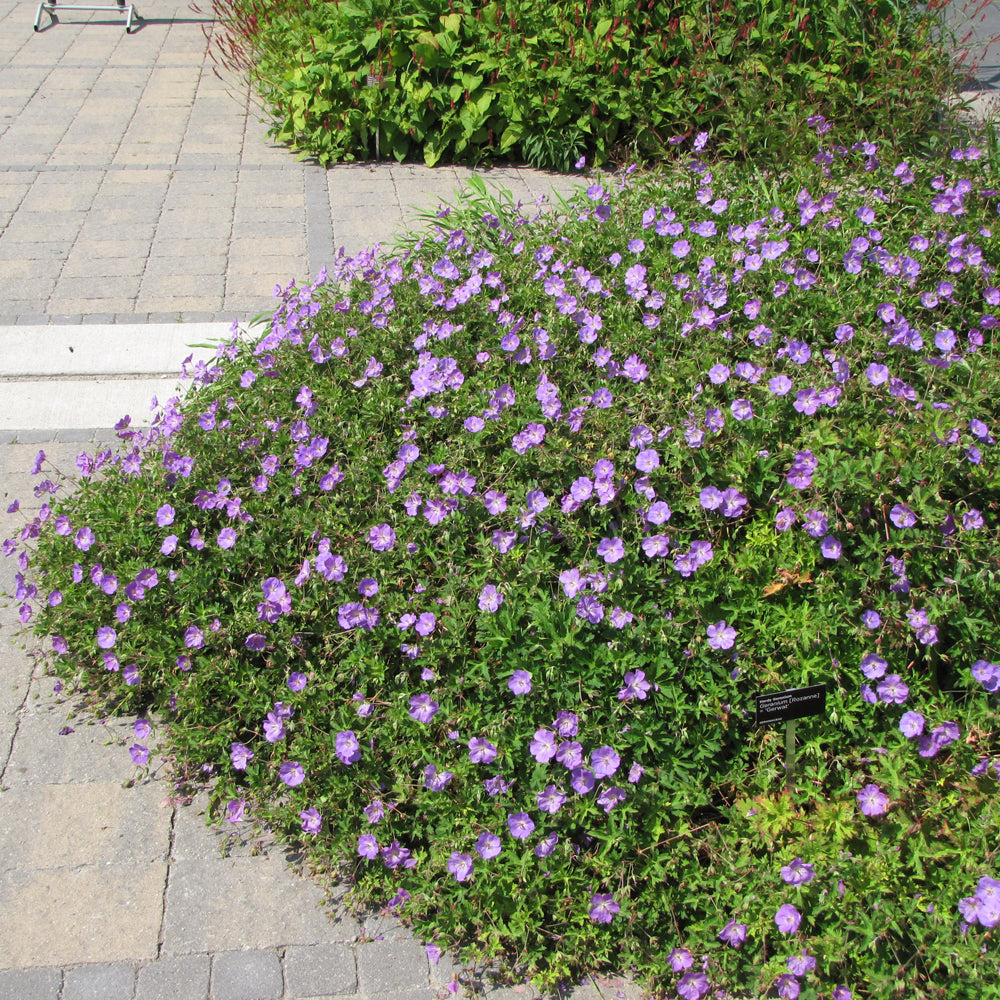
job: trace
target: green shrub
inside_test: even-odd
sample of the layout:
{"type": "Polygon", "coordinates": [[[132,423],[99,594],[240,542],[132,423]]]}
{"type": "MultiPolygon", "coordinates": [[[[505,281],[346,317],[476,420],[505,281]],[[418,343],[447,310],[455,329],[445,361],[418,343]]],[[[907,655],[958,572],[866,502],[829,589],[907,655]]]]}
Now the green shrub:
{"type": "MultiPolygon", "coordinates": [[[[278,9],[247,32],[247,17],[232,19],[255,52],[255,78],[278,139],[324,163],[376,157],[474,162],[511,156],[539,167],[567,171],[581,156],[598,165],[612,158],[661,156],[672,136],[711,129],[720,155],[784,157],[812,147],[805,119],[818,113],[841,123],[841,142],[866,134],[909,154],[926,141],[952,77],[948,56],[933,39],[939,3],[923,7],[904,0],[834,0],[806,5],[796,0],[739,0],[657,3],[652,0],[579,0],[575,2],[444,0],[334,0],[278,9]]],[[[219,0],[223,14],[248,5],[219,0]]]]}
{"type": "Polygon", "coordinates": [[[593,184],[559,213],[528,222],[507,202],[445,212],[399,256],[340,258],[332,281],[286,289],[268,332],[254,345],[235,339],[194,372],[188,397],[166,403],[149,434],[121,427],[124,452],[83,458],[77,490],[45,507],[4,550],[20,553],[22,620],[55,651],[51,667],[106,709],[163,717],[168,748],[193,781],[210,771],[217,818],[270,825],[303,844],[314,870],[349,876],[356,905],[392,905],[438,945],[458,946],[468,960],[500,957],[548,985],[608,966],[690,999],[712,988],[776,990],[779,996],[957,998],[989,996],[996,978],[1000,646],[997,433],[1000,357],[996,336],[997,191],[972,146],[942,165],[878,164],[876,148],[821,151],[815,167],[776,183],[713,174],[695,156],[655,177],[593,184]],[[781,728],[755,725],[755,695],[825,683],[826,712],[799,721],[795,788],[784,790],[781,728]]]}

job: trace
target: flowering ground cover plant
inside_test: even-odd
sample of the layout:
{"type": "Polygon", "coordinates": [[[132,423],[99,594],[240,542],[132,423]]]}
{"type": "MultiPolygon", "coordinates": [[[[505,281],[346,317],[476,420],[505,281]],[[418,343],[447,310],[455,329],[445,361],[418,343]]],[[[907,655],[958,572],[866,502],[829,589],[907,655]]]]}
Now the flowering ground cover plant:
{"type": "Polygon", "coordinates": [[[998,973],[1000,672],[997,410],[1000,382],[997,191],[981,151],[968,145],[940,163],[882,163],[874,145],[822,148],[809,168],[777,181],[705,166],[700,134],[658,175],[594,181],[560,211],[528,219],[505,199],[447,208],[394,256],[365,252],[309,286],[289,285],[264,336],[221,346],[215,364],[194,366],[189,395],[165,403],[148,432],[120,424],[121,452],[81,456],[76,486],[40,481],[47,503],[2,550],[17,560],[21,620],[45,645],[53,670],[104,709],[137,714],[134,760],[145,766],[150,719],[157,719],[182,776],[212,775],[214,812],[222,822],[272,825],[305,847],[314,870],[350,877],[357,905],[387,905],[414,921],[433,949],[457,945],[468,960],[502,958],[548,986],[603,967],[633,973],[655,990],[689,999],[746,987],[782,997],[980,997],[992,990],[998,973]],[[781,729],[754,725],[755,695],[826,683],[826,713],[799,721],[795,785],[784,789],[781,729]]]}

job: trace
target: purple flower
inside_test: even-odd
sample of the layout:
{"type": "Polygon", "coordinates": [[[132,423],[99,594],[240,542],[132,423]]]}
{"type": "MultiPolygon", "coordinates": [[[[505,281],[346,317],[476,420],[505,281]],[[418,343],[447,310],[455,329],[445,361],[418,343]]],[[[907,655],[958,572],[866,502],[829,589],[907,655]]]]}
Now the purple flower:
{"type": "Polygon", "coordinates": [[[98,647],[102,649],[111,649],[115,645],[117,637],[116,630],[109,626],[102,626],[97,629],[96,637],[98,647]]]}
{"type": "Polygon", "coordinates": [[[971,509],[962,515],[962,521],[963,529],[967,531],[982,529],[985,523],[983,518],[981,512],[975,509],[971,509]]]}
{"type": "Polygon", "coordinates": [[[577,735],[579,730],[579,718],[575,713],[563,710],[557,713],[556,719],[553,724],[559,736],[564,737],[572,737],[577,735]]]}
{"type": "Polygon", "coordinates": [[[831,560],[835,560],[839,559],[842,553],[842,545],[834,536],[828,535],[823,540],[820,547],[822,555],[826,558],[831,560]]]}
{"type": "Polygon", "coordinates": [[[196,626],[189,626],[184,633],[185,646],[188,648],[194,648],[198,649],[204,647],[204,637],[202,631],[196,626]]]}
{"type": "Polygon", "coordinates": [[[778,511],[775,518],[775,529],[780,532],[788,531],[794,524],[797,518],[795,511],[790,508],[786,507],[778,511]]]}
{"type": "Polygon", "coordinates": [[[567,796],[554,784],[548,784],[544,790],[536,794],[536,799],[538,807],[542,812],[553,814],[558,812],[567,800],[567,796]]]}
{"type": "Polygon", "coordinates": [[[436,616],[430,612],[426,612],[419,615],[414,627],[416,632],[422,636],[428,636],[433,632],[436,625],[436,616]]]}
{"type": "Polygon", "coordinates": [[[246,638],[244,644],[246,648],[256,651],[262,651],[266,646],[266,637],[258,633],[251,633],[246,638]]]}
{"type": "Polygon", "coordinates": [[[372,859],[379,855],[379,847],[376,838],[372,833],[359,835],[357,850],[358,855],[365,858],[372,859]]]}
{"type": "Polygon", "coordinates": [[[686,1000],[699,1000],[711,989],[706,973],[690,971],[686,973],[678,982],[676,988],[679,996],[686,1000]]]}
{"type": "Polygon", "coordinates": [[[909,694],[909,689],[898,674],[889,674],[877,685],[877,692],[880,700],[885,703],[894,704],[904,704],[909,694]]]}
{"type": "Polygon", "coordinates": [[[149,752],[147,747],[138,743],[134,743],[130,748],[130,756],[134,764],[138,766],[145,766],[148,762],[149,752]]]}
{"type": "Polygon", "coordinates": [[[135,737],[140,740],[146,739],[152,732],[152,727],[148,720],[144,718],[137,718],[133,725],[133,729],[135,737]]]}
{"type": "Polygon", "coordinates": [[[868,784],[857,793],[857,801],[862,814],[866,816],[879,816],[887,812],[889,803],[888,797],[884,794],[876,784],[868,784]]]}
{"type": "Polygon", "coordinates": [[[352,765],[361,759],[361,750],[359,741],[353,731],[347,730],[338,733],[335,739],[335,751],[338,758],[344,765],[352,765]]]}
{"type": "Polygon", "coordinates": [[[591,770],[580,767],[575,767],[571,772],[570,784],[574,791],[581,795],[585,795],[592,791],[596,783],[596,779],[594,774],[591,770]]]}
{"type": "Polygon", "coordinates": [[[235,824],[242,821],[245,816],[246,803],[244,799],[238,798],[229,801],[227,805],[226,814],[228,822],[235,824]]]}
{"type": "Polygon", "coordinates": [[[306,833],[315,834],[320,831],[322,824],[322,818],[320,813],[314,808],[310,808],[299,812],[299,817],[301,821],[301,828],[306,833]]]}
{"type": "Polygon", "coordinates": [[[288,688],[293,692],[298,692],[304,689],[308,682],[305,674],[298,672],[292,672],[287,681],[288,688]]]}
{"type": "Polygon", "coordinates": [[[469,759],[474,763],[490,763],[497,757],[497,747],[492,743],[484,738],[478,737],[474,737],[468,741],[469,755],[469,759]]]}
{"type": "Polygon", "coordinates": [[[727,624],[725,619],[707,627],[708,643],[709,647],[715,650],[722,650],[731,649],[734,645],[737,635],[736,629],[727,624]]]}
{"type": "Polygon", "coordinates": [[[815,970],[817,963],[814,957],[804,951],[797,955],[789,956],[786,960],[786,966],[791,974],[795,976],[803,976],[807,975],[815,970]]]}
{"type": "Polygon", "coordinates": [[[508,682],[508,687],[515,696],[519,696],[527,694],[531,691],[532,687],[531,682],[531,675],[528,671],[522,670],[515,670],[508,682]]]}
{"type": "Polygon", "coordinates": [[[690,951],[685,948],[673,948],[668,957],[668,961],[671,967],[674,972],[681,972],[692,967],[694,960],[690,951]]]}
{"type": "Polygon", "coordinates": [[[801,915],[797,909],[791,904],[783,904],[777,911],[774,918],[775,923],[781,933],[789,934],[797,931],[801,922],[801,915]]]}
{"type": "Polygon", "coordinates": [[[235,742],[231,744],[231,759],[234,769],[239,770],[246,770],[248,763],[254,756],[253,752],[241,742],[235,742]]]}
{"type": "Polygon", "coordinates": [[[170,534],[162,541],[160,549],[162,555],[170,555],[176,550],[178,542],[178,535],[170,534]]]}
{"type": "Polygon", "coordinates": [[[283,718],[278,714],[274,712],[270,712],[266,717],[263,726],[263,730],[265,738],[268,742],[273,743],[280,741],[285,737],[286,731],[283,718]]]}
{"type": "Polygon", "coordinates": [[[619,561],[624,557],[624,545],[620,538],[602,538],[597,547],[597,553],[608,565],[619,561]]]}
{"type": "Polygon", "coordinates": [[[616,751],[610,746],[605,745],[594,750],[591,755],[591,763],[596,778],[603,778],[614,774],[620,765],[620,758],[616,751]]]}
{"type": "Polygon", "coordinates": [[[410,697],[410,706],[409,715],[416,721],[423,723],[428,723],[439,710],[439,703],[433,700],[429,694],[425,693],[410,697]]]}
{"type": "Polygon", "coordinates": [[[459,883],[466,880],[474,873],[474,867],[473,860],[470,855],[458,852],[452,852],[446,865],[447,869],[459,883]]]}
{"type": "Polygon", "coordinates": [[[484,860],[489,860],[499,855],[501,851],[502,845],[499,837],[491,833],[482,833],[478,839],[476,845],[476,850],[484,860]]]}
{"type": "Polygon", "coordinates": [[[305,779],[305,773],[301,763],[294,761],[287,761],[282,764],[279,769],[279,777],[283,783],[289,787],[295,787],[302,783],[305,779]]]}
{"type": "Polygon", "coordinates": [[[867,608],[861,616],[862,623],[868,628],[872,630],[878,628],[881,624],[881,618],[879,614],[873,610],[867,608]]]}
{"type": "Polygon", "coordinates": [[[913,738],[919,736],[923,733],[925,725],[925,719],[919,712],[913,711],[907,711],[900,719],[899,724],[899,728],[902,734],[908,738],[913,738]]]}
{"type": "Polygon", "coordinates": [[[775,981],[775,985],[777,989],[777,996],[783,1000],[796,1000],[800,994],[800,985],[797,979],[792,975],[786,973],[779,975],[775,981]]]}
{"type": "Polygon", "coordinates": [[[535,826],[529,815],[524,812],[519,812],[510,815],[507,820],[508,827],[511,834],[514,838],[523,840],[528,838],[534,830],[535,826]]]}
{"type": "Polygon", "coordinates": [[[572,770],[581,766],[583,762],[583,749],[581,744],[577,741],[567,740],[559,745],[556,755],[556,760],[561,763],[567,768],[572,770]]]}
{"type": "Polygon", "coordinates": [[[493,584],[486,584],[482,589],[479,598],[478,605],[480,610],[491,613],[495,613],[503,602],[504,597],[500,590],[493,584]]]}
{"type": "Polygon", "coordinates": [[[577,603],[576,612],[577,616],[586,620],[593,624],[598,624],[604,619],[604,606],[591,594],[584,594],[577,603]]]}
{"type": "Polygon", "coordinates": [[[890,512],[890,518],[895,526],[901,528],[906,528],[913,527],[917,522],[916,514],[905,504],[899,503],[894,506],[890,512]]]}
{"type": "Polygon", "coordinates": [[[737,923],[735,919],[731,919],[718,934],[719,939],[733,948],[740,948],[746,939],[748,929],[747,925],[741,923],[737,923]]]}
{"type": "Polygon", "coordinates": [[[558,749],[555,734],[548,730],[541,729],[536,731],[534,738],[529,747],[531,754],[538,763],[547,763],[555,757],[558,749]]]}
{"type": "Polygon", "coordinates": [[[648,692],[651,688],[651,684],[646,680],[644,671],[638,670],[625,673],[624,685],[619,691],[617,696],[619,700],[628,701],[634,698],[645,701],[648,692]]]}
{"type": "Polygon", "coordinates": [[[597,923],[610,923],[620,910],[620,905],[616,902],[611,894],[595,894],[591,897],[589,915],[591,920],[597,923]]]}
{"type": "Polygon", "coordinates": [[[808,883],[815,875],[814,866],[810,863],[805,863],[802,859],[797,857],[788,865],[781,868],[780,873],[782,880],[786,883],[792,885],[800,885],[808,883]]]}
{"type": "Polygon", "coordinates": [[[231,549],[235,544],[237,537],[235,530],[231,528],[227,527],[220,530],[217,537],[217,543],[219,547],[224,550],[231,549]]]}
{"type": "Polygon", "coordinates": [[[391,526],[387,524],[381,524],[372,527],[368,533],[367,539],[372,548],[376,551],[388,551],[394,546],[396,539],[395,533],[391,526]]]}
{"type": "Polygon", "coordinates": [[[860,664],[860,669],[867,678],[873,680],[880,678],[885,674],[888,665],[887,661],[875,654],[867,654],[862,660],[860,664]]]}
{"type": "Polygon", "coordinates": [[[659,455],[655,449],[646,449],[639,452],[635,461],[635,467],[640,471],[648,473],[659,467],[660,463],[659,455]]]}
{"type": "Polygon", "coordinates": [[[533,850],[533,854],[539,858],[545,858],[552,854],[558,843],[559,838],[555,832],[551,832],[538,843],[533,850]]]}

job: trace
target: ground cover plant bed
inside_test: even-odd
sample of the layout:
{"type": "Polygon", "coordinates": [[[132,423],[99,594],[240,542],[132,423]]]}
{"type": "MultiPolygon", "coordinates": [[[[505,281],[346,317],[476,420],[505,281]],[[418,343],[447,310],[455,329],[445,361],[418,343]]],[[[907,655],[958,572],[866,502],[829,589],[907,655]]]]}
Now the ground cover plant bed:
{"type": "Polygon", "coordinates": [[[119,425],[122,451],[80,456],[76,479],[53,477],[41,452],[34,466],[46,504],[2,550],[18,562],[20,617],[67,688],[85,691],[100,711],[136,714],[135,765],[147,768],[151,719],[182,781],[209,780],[218,822],[273,827],[304,849],[315,872],[349,879],[355,906],[387,906],[415,924],[431,948],[458,947],[468,962],[497,960],[549,987],[600,969],[628,973],[663,995],[696,998],[744,989],[779,997],[971,998],[992,995],[998,971],[1000,691],[1000,491],[995,442],[1000,381],[997,190],[989,160],[971,145],[938,162],[881,162],[876,146],[824,147],[824,121],[812,121],[821,145],[814,162],[772,181],[702,160],[707,134],[676,144],[677,160],[655,174],[590,180],[577,198],[549,215],[479,194],[432,219],[397,254],[344,258],[315,284],[287,287],[263,337],[221,345],[216,363],[191,367],[189,395],[164,403],[150,432],[119,425]],[[825,684],[823,712],[798,720],[795,780],[785,789],[783,728],[755,724],[756,695],[825,684]]]}
{"type": "Polygon", "coordinates": [[[545,0],[337,0],[289,4],[288,0],[213,0],[212,9],[221,27],[216,50],[222,63],[246,73],[253,82],[278,140],[325,165],[341,161],[383,159],[481,163],[508,158],[540,168],[567,171],[583,155],[591,164],[661,156],[670,136],[685,129],[713,129],[716,150],[728,156],[780,158],[812,148],[806,118],[819,113],[836,122],[838,141],[851,142],[864,132],[880,135],[899,152],[910,154],[930,141],[939,113],[938,95],[949,92],[956,75],[939,26],[948,0],[828,0],[816,5],[794,0],[577,0],[552,3],[545,0]]]}

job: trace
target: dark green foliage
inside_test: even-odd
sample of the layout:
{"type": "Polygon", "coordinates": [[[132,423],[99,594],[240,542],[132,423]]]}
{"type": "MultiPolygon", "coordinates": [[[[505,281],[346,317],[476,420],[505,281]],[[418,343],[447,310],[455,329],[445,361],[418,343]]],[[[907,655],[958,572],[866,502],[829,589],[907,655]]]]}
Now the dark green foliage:
{"type": "Polygon", "coordinates": [[[946,53],[933,39],[941,2],[922,7],[906,0],[725,0],[666,2],[654,0],[516,0],[485,3],[471,0],[336,0],[288,6],[255,0],[218,0],[234,27],[224,41],[226,61],[251,70],[279,139],[324,164],[375,157],[476,163],[507,157],[563,172],[584,155],[589,163],[660,156],[672,137],[711,129],[719,155],[781,159],[811,147],[806,118],[820,114],[839,124],[831,139],[877,138],[904,154],[927,145],[953,76],[946,53]]]}

